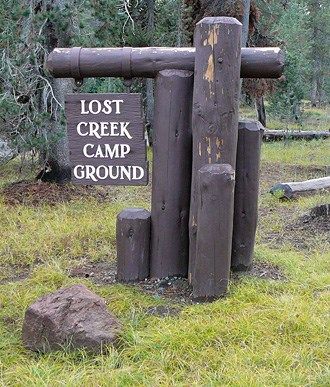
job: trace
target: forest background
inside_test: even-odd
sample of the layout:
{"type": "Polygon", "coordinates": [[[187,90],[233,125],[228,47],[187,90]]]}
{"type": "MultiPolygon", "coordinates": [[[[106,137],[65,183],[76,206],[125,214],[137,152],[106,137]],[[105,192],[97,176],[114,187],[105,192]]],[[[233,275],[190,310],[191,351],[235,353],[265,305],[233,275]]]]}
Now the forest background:
{"type": "Polygon", "coordinates": [[[231,0],[217,1],[211,0],[72,0],[0,0],[0,138],[8,144],[13,151],[10,156],[19,154],[24,162],[26,158],[34,160],[43,171],[54,171],[46,178],[60,182],[66,180],[69,162],[63,106],[65,93],[75,91],[101,93],[130,91],[143,93],[146,128],[152,144],[153,104],[153,79],[134,79],[129,87],[119,78],[87,79],[79,89],[71,79],[52,79],[44,65],[48,54],[56,47],[83,46],[87,47],[144,46],[193,46],[193,33],[195,24],[203,17],[224,15],[237,17],[243,24],[242,46],[280,46],[285,53],[285,71],[280,80],[260,80],[244,79],[242,87],[242,104],[256,107],[256,116],[266,127],[268,114],[279,120],[280,129],[285,129],[290,122],[301,128],[309,113],[304,108],[306,102],[314,107],[326,105],[329,97],[330,83],[328,75],[329,55],[329,28],[330,8],[327,0],[231,0]]]}

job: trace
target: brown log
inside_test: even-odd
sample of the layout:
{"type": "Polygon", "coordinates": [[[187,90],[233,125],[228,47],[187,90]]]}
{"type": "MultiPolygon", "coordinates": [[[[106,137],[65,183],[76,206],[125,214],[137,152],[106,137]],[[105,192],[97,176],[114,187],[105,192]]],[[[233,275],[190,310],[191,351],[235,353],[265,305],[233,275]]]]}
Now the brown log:
{"type": "Polygon", "coordinates": [[[238,271],[247,270],[251,267],[253,254],[258,215],[259,176],[260,156],[261,145],[262,141],[263,127],[258,121],[240,121],[238,127],[238,142],[236,162],[235,191],[234,212],[231,269],[238,271]]]}
{"type": "Polygon", "coordinates": [[[211,300],[223,295],[227,292],[229,279],[232,239],[234,197],[235,171],[229,164],[208,164],[201,168],[198,173],[198,187],[199,191],[198,200],[198,214],[197,237],[196,249],[197,251],[192,284],[193,286],[193,298],[196,300],[211,300]]]}
{"type": "Polygon", "coordinates": [[[280,199],[284,198],[289,199],[294,198],[292,197],[300,196],[313,193],[320,193],[323,191],[330,191],[330,176],[325,177],[313,179],[300,182],[295,182],[279,183],[273,186],[270,191],[273,195],[280,199]]]}
{"type": "Polygon", "coordinates": [[[144,209],[138,208],[129,208],[122,211],[117,217],[116,233],[117,253],[117,279],[121,282],[130,282],[143,280],[148,277],[149,273],[150,249],[150,227],[151,219],[150,212],[144,209]]]}
{"type": "Polygon", "coordinates": [[[263,140],[266,141],[277,141],[287,139],[299,140],[300,139],[306,140],[321,139],[325,139],[330,137],[330,132],[324,131],[297,131],[275,130],[266,130],[264,131],[263,140]]]}
{"type": "Polygon", "coordinates": [[[190,282],[194,269],[194,263],[196,255],[196,232],[198,223],[196,203],[198,199],[197,182],[197,171],[206,164],[227,163],[235,169],[238,126],[238,111],[240,83],[239,73],[240,69],[241,35],[241,24],[234,18],[221,17],[217,18],[204,18],[196,25],[195,35],[196,54],[192,121],[193,133],[193,154],[191,202],[189,228],[190,226],[189,268],[188,277],[190,282]]]}
{"type": "Polygon", "coordinates": [[[191,119],[193,84],[193,72],[184,70],[162,70],[156,78],[154,124],[152,197],[151,224],[151,277],[162,278],[169,276],[187,276],[189,249],[189,212],[191,181],[191,168],[192,148],[191,119]]]}
{"type": "MultiPolygon", "coordinates": [[[[195,54],[195,48],[188,47],[184,48],[147,47],[137,48],[126,47],[122,48],[83,48],[75,47],[73,48],[57,48],[52,51],[48,57],[47,64],[47,68],[54,77],[59,78],[72,78],[79,79],[91,77],[124,77],[128,78],[135,77],[155,77],[159,71],[166,69],[194,70],[195,54]]],[[[278,48],[267,47],[265,48],[242,48],[241,67],[241,78],[278,78],[283,74],[284,60],[283,52],[278,48]]]]}

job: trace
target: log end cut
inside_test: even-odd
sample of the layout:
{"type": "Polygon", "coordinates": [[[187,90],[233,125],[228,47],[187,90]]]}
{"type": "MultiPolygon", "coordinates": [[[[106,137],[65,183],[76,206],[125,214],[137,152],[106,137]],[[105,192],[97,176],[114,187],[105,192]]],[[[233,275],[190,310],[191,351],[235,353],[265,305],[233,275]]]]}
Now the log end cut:
{"type": "Polygon", "coordinates": [[[276,198],[280,199],[284,198],[289,199],[293,196],[291,187],[287,184],[281,183],[277,183],[271,188],[270,193],[276,197],[276,198]]]}

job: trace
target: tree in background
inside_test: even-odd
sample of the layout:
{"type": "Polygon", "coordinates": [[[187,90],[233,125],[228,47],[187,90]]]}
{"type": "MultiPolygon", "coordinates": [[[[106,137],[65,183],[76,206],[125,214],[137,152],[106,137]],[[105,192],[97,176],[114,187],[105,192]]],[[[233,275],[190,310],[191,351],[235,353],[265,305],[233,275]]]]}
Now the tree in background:
{"type": "Polygon", "coordinates": [[[280,45],[285,53],[285,64],[284,75],[281,82],[272,83],[271,92],[268,98],[270,103],[269,108],[270,113],[283,120],[301,122],[302,114],[300,106],[303,99],[310,99],[313,106],[326,101],[326,97],[329,93],[330,86],[327,74],[329,63],[329,31],[330,3],[325,0],[258,0],[258,6],[262,14],[259,25],[259,29],[263,35],[275,38],[275,44],[280,45]]]}
{"type": "Polygon", "coordinates": [[[1,59],[1,75],[0,82],[1,86],[0,115],[3,122],[3,130],[23,157],[28,153],[38,157],[43,170],[40,177],[61,182],[67,180],[69,176],[69,165],[67,144],[63,113],[64,97],[66,93],[72,91],[72,85],[70,80],[58,80],[48,77],[43,65],[49,52],[58,45],[68,46],[74,43],[77,38],[83,38],[83,34],[77,33],[79,24],[87,15],[81,11],[90,3],[86,1],[79,2],[79,6],[75,5],[73,0],[26,0],[19,2],[10,0],[1,4],[0,20],[1,30],[1,37],[0,44],[2,52],[1,59]]]}
{"type": "Polygon", "coordinates": [[[193,43],[193,35],[195,26],[203,17],[212,16],[228,16],[237,18],[244,25],[242,37],[242,45],[246,46],[248,35],[250,33],[254,30],[256,24],[259,16],[259,12],[255,0],[225,0],[221,1],[203,0],[185,0],[185,6],[184,23],[190,42],[193,43]]]}
{"type": "Polygon", "coordinates": [[[309,54],[311,47],[311,38],[310,31],[308,27],[308,9],[305,1],[292,0],[282,5],[272,1],[271,8],[272,16],[276,22],[269,29],[271,34],[276,36],[280,42],[285,53],[285,66],[283,80],[277,83],[275,92],[269,96],[269,100],[270,104],[269,108],[271,113],[284,120],[295,120],[299,122],[301,115],[300,105],[302,100],[308,93],[309,86],[306,80],[311,69],[309,58],[309,54]]]}
{"type": "MultiPolygon", "coordinates": [[[[266,80],[243,80],[244,94],[255,100],[259,120],[266,126],[266,119],[263,98],[268,93],[269,112],[282,118],[299,121],[301,117],[300,104],[302,99],[310,97],[313,105],[325,102],[330,89],[327,67],[329,63],[328,41],[330,8],[327,0],[139,0],[135,1],[123,0],[8,0],[0,2],[0,134],[6,136],[16,148],[24,160],[26,153],[36,159],[42,168],[41,178],[62,181],[68,178],[69,166],[63,109],[65,94],[73,89],[71,80],[56,80],[48,76],[43,64],[49,52],[57,46],[160,46],[191,46],[195,25],[202,17],[225,15],[235,17],[243,23],[242,46],[282,46],[286,53],[285,75],[281,82],[266,80]]],[[[128,89],[120,78],[86,79],[80,90],[84,92],[122,92],[128,89]]],[[[143,94],[147,121],[152,125],[153,107],[153,83],[144,79],[134,79],[129,89],[143,94]]]]}
{"type": "MultiPolygon", "coordinates": [[[[79,1],[69,0],[10,0],[0,3],[0,46],[1,50],[0,103],[0,128],[23,158],[28,154],[37,159],[43,171],[37,176],[46,180],[62,182],[69,178],[69,161],[63,110],[65,94],[72,91],[72,80],[56,79],[49,77],[44,67],[45,60],[50,51],[56,47],[81,46],[123,46],[174,45],[182,34],[178,31],[181,0],[172,0],[165,2],[154,2],[154,0],[141,0],[133,3],[126,0],[83,0],[79,1]]],[[[81,90],[87,92],[121,92],[126,89],[121,79],[90,79],[85,82],[81,90]]],[[[147,119],[151,120],[153,103],[153,86],[150,81],[146,87],[146,80],[136,79],[130,90],[143,93],[145,104],[148,100],[147,119]]]]}
{"type": "MultiPolygon", "coordinates": [[[[260,11],[255,0],[227,0],[223,1],[197,0],[186,0],[186,18],[187,22],[185,24],[192,43],[194,28],[195,24],[204,17],[209,16],[228,16],[237,18],[242,24],[242,47],[251,46],[269,46],[274,45],[272,40],[260,33],[258,22],[260,17],[260,11]]],[[[243,95],[253,98],[255,102],[258,120],[266,127],[266,116],[263,97],[265,93],[270,91],[272,87],[272,83],[265,80],[253,79],[243,79],[242,86],[243,95]]]]}
{"type": "Polygon", "coordinates": [[[329,47],[330,29],[330,8],[329,1],[325,0],[307,0],[308,18],[308,25],[311,36],[309,59],[311,63],[310,82],[310,97],[312,106],[316,106],[321,104],[326,101],[330,91],[330,80],[328,75],[330,62],[330,51],[329,47]]]}

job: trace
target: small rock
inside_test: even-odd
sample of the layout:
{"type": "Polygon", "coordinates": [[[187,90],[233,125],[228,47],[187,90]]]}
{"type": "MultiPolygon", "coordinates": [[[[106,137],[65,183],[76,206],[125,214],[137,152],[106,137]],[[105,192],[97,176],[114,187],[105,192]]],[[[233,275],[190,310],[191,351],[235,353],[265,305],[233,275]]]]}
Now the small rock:
{"type": "Polygon", "coordinates": [[[61,289],[39,299],[26,310],[23,326],[22,338],[24,344],[28,349],[39,352],[47,352],[67,347],[71,349],[84,348],[94,353],[98,353],[102,352],[103,346],[109,344],[114,344],[118,337],[120,330],[120,324],[116,317],[108,311],[104,299],[95,294],[89,290],[83,285],[75,285],[70,287],[61,289]]]}
{"type": "Polygon", "coordinates": [[[179,314],[181,310],[179,308],[170,306],[158,305],[160,306],[149,307],[146,312],[150,315],[161,317],[175,316],[179,314]]]}

